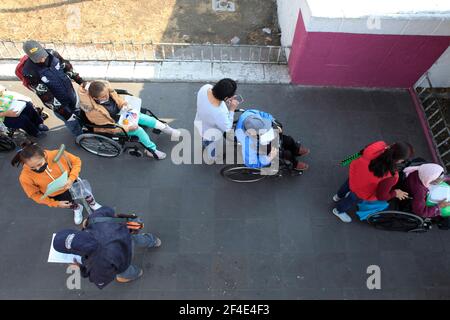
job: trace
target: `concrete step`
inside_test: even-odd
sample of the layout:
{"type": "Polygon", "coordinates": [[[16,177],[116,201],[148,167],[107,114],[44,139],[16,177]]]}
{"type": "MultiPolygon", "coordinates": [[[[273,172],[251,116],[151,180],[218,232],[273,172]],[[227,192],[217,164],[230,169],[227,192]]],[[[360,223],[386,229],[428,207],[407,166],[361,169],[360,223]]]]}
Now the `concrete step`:
{"type": "MultiPolygon", "coordinates": [[[[243,83],[258,83],[287,84],[291,82],[287,65],[283,64],[249,63],[227,62],[178,62],[174,61],[154,62],[92,61],[73,61],[74,68],[85,80],[103,79],[114,81],[124,81],[128,82],[143,81],[168,81],[193,82],[216,81],[226,77],[231,78],[243,83]]],[[[0,80],[17,80],[14,71],[19,60],[0,60],[0,80]]]]}

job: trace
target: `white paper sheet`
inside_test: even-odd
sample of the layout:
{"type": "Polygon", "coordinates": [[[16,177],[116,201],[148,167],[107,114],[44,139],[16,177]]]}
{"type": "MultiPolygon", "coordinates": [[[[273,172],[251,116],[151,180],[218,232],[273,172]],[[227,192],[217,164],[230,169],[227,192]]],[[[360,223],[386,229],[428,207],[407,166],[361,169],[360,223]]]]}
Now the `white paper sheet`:
{"type": "Polygon", "coordinates": [[[56,192],[62,189],[64,189],[63,188],[67,182],[68,178],[68,174],[67,171],[64,171],[64,172],[61,176],[50,183],[48,185],[45,194],[40,198],[43,199],[56,192]]]}
{"type": "Polygon", "coordinates": [[[19,115],[20,115],[22,111],[23,111],[26,106],[26,102],[24,101],[17,100],[13,100],[9,108],[9,110],[11,110],[15,112],[19,115]]]}
{"type": "Polygon", "coordinates": [[[430,190],[429,199],[431,202],[438,203],[442,201],[445,201],[449,202],[450,200],[450,188],[449,186],[444,184],[439,184],[441,185],[435,185],[430,187],[430,190]]]}
{"type": "Polygon", "coordinates": [[[48,258],[48,262],[51,263],[63,263],[72,264],[74,259],[75,258],[81,265],[81,256],[70,254],[61,253],[55,250],[53,246],[53,242],[56,234],[55,232],[52,237],[52,239],[48,258]]]}
{"type": "Polygon", "coordinates": [[[128,107],[129,111],[125,111],[124,107],[123,110],[120,114],[120,117],[118,122],[121,126],[123,124],[123,120],[127,118],[127,113],[132,113],[132,115],[128,117],[129,123],[130,125],[135,124],[137,124],[139,120],[139,116],[141,109],[142,103],[142,99],[138,98],[139,97],[129,96],[127,95],[123,97],[128,103],[128,107]]]}

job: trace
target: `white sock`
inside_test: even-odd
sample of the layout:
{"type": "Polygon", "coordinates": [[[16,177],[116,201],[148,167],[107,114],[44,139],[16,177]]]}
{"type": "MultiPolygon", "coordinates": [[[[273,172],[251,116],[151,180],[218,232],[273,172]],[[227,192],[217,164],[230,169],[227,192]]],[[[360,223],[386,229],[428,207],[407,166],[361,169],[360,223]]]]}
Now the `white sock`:
{"type": "Polygon", "coordinates": [[[166,128],[166,126],[168,126],[167,124],[160,122],[162,121],[156,120],[155,129],[162,130],[166,128]]]}

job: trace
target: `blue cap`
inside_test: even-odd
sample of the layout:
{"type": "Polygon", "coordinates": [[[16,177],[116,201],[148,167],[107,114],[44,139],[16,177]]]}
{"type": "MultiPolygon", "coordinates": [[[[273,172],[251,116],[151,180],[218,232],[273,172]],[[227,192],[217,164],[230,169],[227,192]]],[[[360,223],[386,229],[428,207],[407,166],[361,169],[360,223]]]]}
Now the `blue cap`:
{"type": "Polygon", "coordinates": [[[98,242],[89,232],[85,231],[81,231],[69,229],[64,230],[60,231],[56,234],[53,242],[53,246],[56,251],[63,253],[74,254],[82,256],[88,255],[96,250],[98,246],[98,242]]]}

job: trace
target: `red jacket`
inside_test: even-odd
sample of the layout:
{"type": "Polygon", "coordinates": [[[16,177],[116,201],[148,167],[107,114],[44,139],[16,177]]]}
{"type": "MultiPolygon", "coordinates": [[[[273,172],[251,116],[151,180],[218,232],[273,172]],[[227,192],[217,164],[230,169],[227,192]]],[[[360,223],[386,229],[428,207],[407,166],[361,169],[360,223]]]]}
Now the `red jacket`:
{"type": "Polygon", "coordinates": [[[369,171],[369,163],[383,153],[388,145],[383,141],[378,141],[371,144],[365,148],[361,157],[351,162],[350,167],[349,178],[350,190],[354,193],[361,199],[369,201],[380,200],[388,201],[393,195],[390,191],[386,192],[391,196],[380,198],[380,193],[379,186],[388,184],[391,188],[398,183],[398,172],[393,177],[389,171],[384,177],[376,177],[373,173],[369,171]],[[379,184],[382,182],[383,180],[383,184],[379,184]]]}

